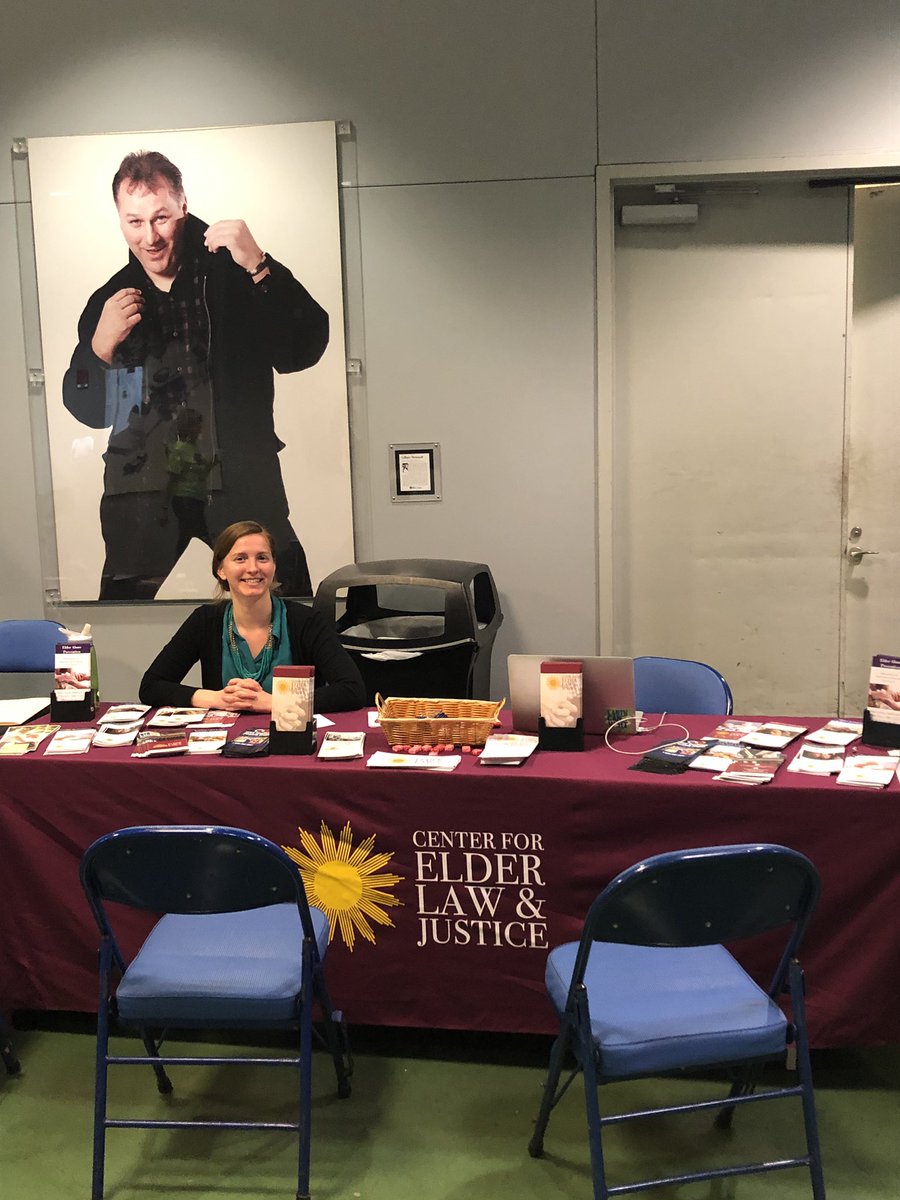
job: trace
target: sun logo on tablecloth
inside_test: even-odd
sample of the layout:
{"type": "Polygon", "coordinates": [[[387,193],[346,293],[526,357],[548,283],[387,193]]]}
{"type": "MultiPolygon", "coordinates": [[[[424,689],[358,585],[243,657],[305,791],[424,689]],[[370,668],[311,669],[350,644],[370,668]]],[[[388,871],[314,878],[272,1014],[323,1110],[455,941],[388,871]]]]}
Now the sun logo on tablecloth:
{"type": "Polygon", "coordinates": [[[393,927],[393,922],[383,909],[402,905],[401,901],[384,889],[395,887],[404,878],[395,874],[379,873],[390,861],[392,854],[372,854],[376,835],[365,838],[354,848],[350,823],[345,824],[337,840],[323,820],[318,842],[312,833],[298,827],[302,850],[283,845],[284,850],[298,866],[310,904],[321,909],[329,920],[329,942],[337,925],[344,943],[352,952],[357,934],[374,944],[376,939],[372,924],[393,927]]]}

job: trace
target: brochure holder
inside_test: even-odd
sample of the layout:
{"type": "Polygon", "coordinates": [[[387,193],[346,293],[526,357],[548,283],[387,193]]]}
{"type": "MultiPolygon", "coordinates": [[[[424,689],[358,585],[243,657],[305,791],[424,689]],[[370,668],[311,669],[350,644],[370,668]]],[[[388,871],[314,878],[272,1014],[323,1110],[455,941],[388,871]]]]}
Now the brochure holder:
{"type": "Polygon", "coordinates": [[[539,716],[538,723],[539,749],[553,751],[582,751],[584,747],[584,738],[583,719],[579,718],[574,726],[562,728],[547,726],[543,718],[539,716]]]}
{"type": "Polygon", "coordinates": [[[900,724],[896,723],[876,721],[872,718],[868,709],[863,712],[863,727],[861,739],[862,743],[866,745],[897,749],[900,748],[900,724]]]}
{"type": "Polygon", "coordinates": [[[50,696],[50,714],[52,723],[92,722],[96,709],[96,659],[92,638],[80,637],[76,640],[57,643],[54,656],[54,688],[50,696]]]}
{"type": "Polygon", "coordinates": [[[314,667],[306,665],[284,665],[273,668],[272,693],[272,711],[270,724],[269,755],[312,755],[316,752],[315,721],[313,710],[314,686],[314,667]]]}
{"type": "Polygon", "coordinates": [[[540,663],[540,714],[538,720],[538,745],[541,750],[558,751],[582,751],[584,747],[583,698],[583,662],[575,660],[546,660],[540,663]]]}
{"type": "Polygon", "coordinates": [[[51,693],[50,700],[50,722],[55,723],[89,723],[93,721],[95,714],[95,707],[92,693],[89,691],[75,699],[57,700],[55,693],[51,693]]]}
{"type": "Polygon", "coordinates": [[[269,741],[269,755],[313,755],[318,747],[315,735],[315,721],[308,723],[304,730],[277,730],[274,722],[270,722],[269,741]]]}

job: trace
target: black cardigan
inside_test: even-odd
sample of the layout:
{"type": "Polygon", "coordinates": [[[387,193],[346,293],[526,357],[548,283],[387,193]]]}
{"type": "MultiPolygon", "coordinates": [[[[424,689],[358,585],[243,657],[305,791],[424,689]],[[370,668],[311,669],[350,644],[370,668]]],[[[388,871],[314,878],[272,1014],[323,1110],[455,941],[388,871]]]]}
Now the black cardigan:
{"type": "MultiPolygon", "coordinates": [[[[196,686],[180,682],[199,660],[203,689],[220,690],[225,682],[222,677],[222,639],[225,603],[210,603],[194,610],[145,672],[140,687],[140,702],[156,707],[163,705],[190,706],[196,686]]],[[[366,698],[364,685],[358,669],[323,616],[306,605],[285,600],[292,664],[315,667],[315,689],[314,704],[316,712],[338,712],[364,707],[366,698]]]]}

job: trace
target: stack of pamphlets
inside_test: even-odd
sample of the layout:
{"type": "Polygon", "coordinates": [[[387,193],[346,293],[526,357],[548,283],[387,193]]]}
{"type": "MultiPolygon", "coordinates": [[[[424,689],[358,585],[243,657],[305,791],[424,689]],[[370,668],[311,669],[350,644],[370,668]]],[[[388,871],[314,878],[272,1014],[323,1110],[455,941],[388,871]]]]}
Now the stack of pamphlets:
{"type": "Polygon", "coordinates": [[[671,774],[680,774],[687,770],[693,761],[703,755],[708,748],[708,743],[701,740],[684,739],[664,743],[648,751],[629,769],[654,773],[671,774]]]}
{"type": "Polygon", "coordinates": [[[105,724],[101,722],[100,726],[94,735],[93,744],[96,747],[106,748],[132,745],[142,725],[141,721],[131,724],[105,724]]]}
{"type": "Polygon", "coordinates": [[[803,742],[787,769],[792,772],[808,773],[819,775],[837,773],[844,767],[844,748],[840,745],[828,745],[814,742],[810,739],[803,742]]]}
{"type": "Polygon", "coordinates": [[[165,706],[159,708],[156,713],[148,722],[148,727],[184,727],[201,723],[206,718],[207,710],[198,708],[165,706]]]}
{"type": "Polygon", "coordinates": [[[762,722],[758,721],[739,720],[734,718],[729,718],[721,722],[710,734],[702,739],[710,743],[717,742],[738,742],[746,735],[760,728],[762,722]]]}
{"type": "Polygon", "coordinates": [[[488,735],[479,762],[484,765],[518,766],[525,762],[537,747],[539,740],[538,736],[513,733],[502,733],[488,735]]]}
{"type": "Polygon", "coordinates": [[[136,723],[140,724],[151,706],[130,703],[126,704],[111,704],[98,719],[98,725],[112,725],[117,724],[132,725],[136,723]]]}
{"type": "Polygon", "coordinates": [[[363,757],[364,752],[365,732],[361,731],[344,732],[333,730],[329,730],[324,733],[319,749],[317,757],[323,759],[339,759],[343,760],[363,757]]]}
{"type": "Polygon", "coordinates": [[[806,727],[774,722],[769,722],[759,725],[753,730],[745,734],[740,740],[745,744],[763,748],[780,749],[786,746],[792,741],[806,732],[806,727]]]}
{"type": "Polygon", "coordinates": [[[60,729],[53,736],[44,751],[45,755],[86,753],[90,748],[94,738],[95,732],[92,728],[81,728],[77,729],[60,729]]]}
{"type": "Polygon", "coordinates": [[[104,748],[125,746],[132,744],[143,724],[143,719],[151,706],[139,704],[115,704],[109,706],[101,716],[97,718],[98,729],[93,740],[93,746],[104,748]]]}
{"type": "Polygon", "coordinates": [[[711,742],[707,739],[703,739],[706,744],[705,750],[698,756],[691,759],[688,764],[691,768],[709,771],[722,772],[734,761],[752,752],[738,741],[731,741],[711,742]]]}
{"type": "Polygon", "coordinates": [[[728,764],[724,771],[713,777],[718,780],[749,785],[755,785],[767,783],[773,779],[778,768],[784,760],[784,755],[776,750],[752,749],[745,746],[741,755],[728,764]]]}
{"type": "Polygon", "coordinates": [[[371,755],[367,762],[367,767],[382,768],[386,767],[424,769],[442,771],[451,771],[461,763],[461,755],[415,754],[397,754],[387,751],[377,751],[371,755]]]}
{"type": "Polygon", "coordinates": [[[830,720],[819,729],[808,733],[805,740],[831,746],[845,747],[862,736],[863,722],[859,720],[834,718],[830,720]]]}
{"type": "Polygon", "coordinates": [[[148,729],[140,731],[137,735],[135,748],[132,753],[132,757],[143,757],[186,753],[188,749],[188,733],[183,729],[166,730],[162,729],[148,729]]]}
{"type": "Polygon", "coordinates": [[[237,720],[239,713],[231,710],[222,710],[210,709],[206,711],[200,724],[227,727],[232,726],[237,720]]]}
{"type": "Polygon", "coordinates": [[[220,753],[224,748],[229,733],[225,726],[215,726],[202,723],[199,725],[190,727],[187,731],[188,739],[188,754],[211,754],[220,753]]]}
{"type": "Polygon", "coordinates": [[[60,724],[28,724],[9,727],[0,738],[0,755],[7,756],[18,756],[35,750],[45,738],[57,732],[60,728],[60,724]]]}
{"type": "Polygon", "coordinates": [[[840,784],[874,788],[884,788],[890,783],[897,769],[897,758],[886,755],[859,755],[847,757],[843,768],[835,781],[840,784]]]}
{"type": "Polygon", "coordinates": [[[227,740],[222,750],[223,757],[245,758],[265,756],[269,754],[269,727],[244,730],[233,738],[227,740]]]}

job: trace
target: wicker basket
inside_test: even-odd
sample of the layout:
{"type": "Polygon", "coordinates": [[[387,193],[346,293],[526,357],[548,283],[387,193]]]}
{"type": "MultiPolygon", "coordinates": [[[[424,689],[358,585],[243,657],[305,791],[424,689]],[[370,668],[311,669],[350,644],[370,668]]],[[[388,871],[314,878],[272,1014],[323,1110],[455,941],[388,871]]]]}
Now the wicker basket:
{"type": "Polygon", "coordinates": [[[378,693],[375,698],[381,726],[390,745],[445,744],[483,746],[487,738],[498,723],[498,716],[505,702],[451,699],[409,698],[383,698],[378,693]]]}

